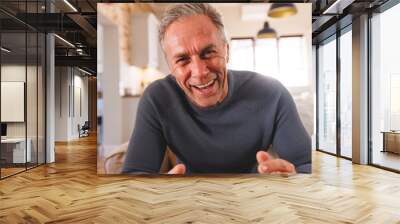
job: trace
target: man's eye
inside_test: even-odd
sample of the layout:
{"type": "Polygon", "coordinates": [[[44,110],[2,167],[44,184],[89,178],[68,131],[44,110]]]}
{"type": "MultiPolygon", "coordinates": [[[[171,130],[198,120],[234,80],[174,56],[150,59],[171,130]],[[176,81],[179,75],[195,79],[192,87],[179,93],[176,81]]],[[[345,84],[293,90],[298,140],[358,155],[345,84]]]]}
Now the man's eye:
{"type": "Polygon", "coordinates": [[[176,64],[184,64],[189,60],[186,58],[178,58],[180,59],[176,60],[176,64]]]}
{"type": "Polygon", "coordinates": [[[217,52],[213,50],[209,50],[209,51],[204,52],[202,56],[202,58],[206,58],[206,59],[211,57],[217,52]]]}

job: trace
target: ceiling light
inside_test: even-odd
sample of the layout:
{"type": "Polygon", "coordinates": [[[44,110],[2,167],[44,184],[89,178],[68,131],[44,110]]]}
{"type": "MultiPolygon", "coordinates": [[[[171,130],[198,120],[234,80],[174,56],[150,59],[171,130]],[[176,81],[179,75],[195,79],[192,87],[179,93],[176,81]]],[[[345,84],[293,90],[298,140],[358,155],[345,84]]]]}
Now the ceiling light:
{"type": "Polygon", "coordinates": [[[3,51],[7,53],[10,53],[12,51],[4,47],[1,47],[1,51],[3,51]]]}
{"type": "Polygon", "coordinates": [[[82,69],[78,67],[78,71],[79,70],[84,73],[90,76],[93,75],[87,71],[82,69]]]}
{"type": "Polygon", "coordinates": [[[263,27],[257,34],[257,38],[261,39],[270,38],[277,38],[277,34],[275,30],[269,27],[269,23],[267,22],[265,22],[263,27]]]}
{"type": "Polygon", "coordinates": [[[69,0],[64,0],[64,1],[73,11],[78,12],[78,10],[69,2],[67,1],[69,0]]]}
{"type": "Polygon", "coordinates": [[[325,10],[324,11],[322,14],[326,14],[331,13],[332,10],[336,11],[338,6],[338,4],[340,1],[338,0],[336,1],[332,4],[325,10]]]}
{"type": "Polygon", "coordinates": [[[75,48],[75,45],[74,45],[70,42],[60,36],[56,34],[53,35],[68,45],[74,48],[75,48]]]}
{"type": "Polygon", "coordinates": [[[356,0],[336,0],[329,6],[328,7],[328,8],[324,10],[322,14],[326,15],[331,14],[342,14],[344,9],[346,8],[354,2],[356,0]]]}
{"type": "Polygon", "coordinates": [[[282,18],[297,14],[297,9],[295,5],[292,3],[273,3],[269,10],[268,15],[269,17],[278,18],[282,18]]]}

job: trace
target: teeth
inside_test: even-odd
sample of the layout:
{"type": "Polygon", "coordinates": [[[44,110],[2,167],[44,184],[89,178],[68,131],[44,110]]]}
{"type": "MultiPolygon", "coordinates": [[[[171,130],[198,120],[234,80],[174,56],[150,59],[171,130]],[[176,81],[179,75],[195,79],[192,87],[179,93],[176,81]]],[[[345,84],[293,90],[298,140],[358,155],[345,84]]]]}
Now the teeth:
{"type": "Polygon", "coordinates": [[[199,88],[203,88],[207,87],[212,84],[215,80],[214,78],[213,80],[211,80],[207,83],[203,85],[195,85],[195,87],[199,88]]]}

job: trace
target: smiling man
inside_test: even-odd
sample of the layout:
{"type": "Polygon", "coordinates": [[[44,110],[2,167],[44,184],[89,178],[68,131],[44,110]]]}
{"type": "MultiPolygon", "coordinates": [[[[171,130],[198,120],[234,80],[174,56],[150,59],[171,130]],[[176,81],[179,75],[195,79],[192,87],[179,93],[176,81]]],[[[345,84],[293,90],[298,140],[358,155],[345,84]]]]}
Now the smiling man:
{"type": "Polygon", "coordinates": [[[252,72],[227,70],[229,48],[220,14],[210,4],[194,3],[175,5],[167,10],[161,21],[159,32],[159,39],[171,72],[166,78],[154,82],[147,88],[140,101],[134,130],[129,145],[123,169],[123,173],[158,173],[167,146],[176,154],[179,163],[168,174],[203,173],[282,173],[311,172],[311,141],[301,122],[293,100],[286,88],[276,80],[252,72]],[[267,151],[271,145],[279,158],[272,158],[267,151]]]}

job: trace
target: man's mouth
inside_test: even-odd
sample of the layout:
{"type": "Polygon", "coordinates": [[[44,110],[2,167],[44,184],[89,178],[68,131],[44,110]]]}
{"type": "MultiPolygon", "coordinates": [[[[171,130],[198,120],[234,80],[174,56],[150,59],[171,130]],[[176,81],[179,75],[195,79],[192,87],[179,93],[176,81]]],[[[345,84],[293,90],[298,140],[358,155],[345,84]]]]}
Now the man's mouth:
{"type": "Polygon", "coordinates": [[[195,85],[191,85],[189,86],[194,87],[200,90],[205,89],[212,86],[215,82],[217,79],[216,77],[215,79],[213,79],[208,82],[204,84],[195,85]]]}
{"type": "Polygon", "coordinates": [[[202,84],[198,84],[194,85],[190,84],[190,86],[192,89],[193,93],[197,95],[198,96],[205,97],[209,97],[213,95],[217,92],[218,86],[217,87],[218,79],[217,77],[211,80],[206,83],[202,84]]]}

